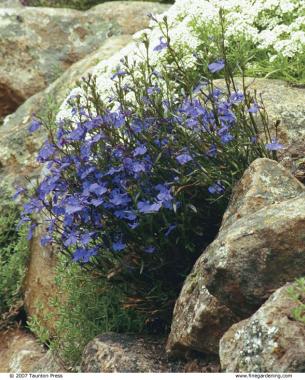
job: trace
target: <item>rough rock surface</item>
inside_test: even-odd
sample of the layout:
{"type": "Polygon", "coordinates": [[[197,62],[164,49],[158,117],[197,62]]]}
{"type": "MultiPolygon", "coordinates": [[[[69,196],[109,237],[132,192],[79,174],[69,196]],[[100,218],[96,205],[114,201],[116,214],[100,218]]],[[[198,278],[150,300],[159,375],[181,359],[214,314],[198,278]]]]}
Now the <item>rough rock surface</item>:
{"type": "Polygon", "coordinates": [[[110,37],[96,52],[92,53],[83,59],[74,64],[54,82],[44,90],[34,95],[18,108],[16,112],[6,117],[4,123],[0,128],[0,183],[4,181],[10,187],[18,183],[26,176],[36,177],[40,175],[40,168],[36,161],[36,155],[46,137],[46,133],[43,129],[30,136],[28,130],[28,126],[34,114],[44,114],[50,106],[56,109],[56,105],[62,102],[70,88],[74,86],[77,80],[86,75],[95,64],[102,59],[108,58],[130,41],[131,36],[127,35],[110,37]]]}
{"type": "Polygon", "coordinates": [[[21,2],[18,0],[0,0],[0,8],[11,8],[16,7],[21,8],[22,6],[21,2]]]}
{"type": "Polygon", "coordinates": [[[42,345],[39,344],[33,335],[20,329],[16,328],[5,331],[0,331],[0,373],[7,372],[17,373],[26,372],[65,372],[65,369],[56,358],[44,349],[42,345]]]}
{"type": "Polygon", "coordinates": [[[171,331],[167,344],[167,351],[172,354],[181,354],[190,349],[206,352],[218,352],[218,341],[231,324],[252,315],[274,290],[304,273],[305,257],[305,199],[304,186],[296,181],[289,173],[276,162],[268,159],[258,159],[249,167],[233,195],[231,204],[224,220],[226,224],[214,241],[203,253],[197,261],[191,273],[186,280],[175,307],[171,331]],[[278,190],[272,188],[279,185],[278,190]],[[269,192],[266,184],[270,185],[269,192]],[[237,218],[239,212],[241,217],[237,218]]]}
{"type": "Polygon", "coordinates": [[[141,337],[133,335],[112,333],[107,333],[99,336],[92,340],[86,347],[82,355],[81,372],[126,372],[124,373],[137,372],[219,372],[218,361],[214,358],[201,358],[195,360],[191,359],[187,361],[172,361],[167,358],[164,349],[164,339],[153,336],[143,336],[141,337]]]}
{"type": "Polygon", "coordinates": [[[41,247],[39,234],[35,236],[30,243],[30,254],[28,267],[24,284],[24,306],[28,316],[36,317],[40,320],[42,325],[48,329],[51,334],[52,332],[55,321],[54,316],[52,316],[53,309],[49,303],[51,297],[55,295],[60,296],[60,293],[55,284],[54,278],[55,278],[56,257],[50,247],[41,247]]]}
{"type": "MultiPolygon", "coordinates": [[[[280,140],[285,146],[284,150],[279,151],[279,161],[303,182],[305,182],[305,151],[304,147],[305,139],[305,92],[304,88],[293,86],[285,81],[279,80],[260,79],[246,78],[246,85],[249,86],[249,91],[256,91],[258,96],[261,95],[267,112],[273,136],[275,136],[274,125],[278,120],[280,123],[277,129],[277,134],[280,140]]],[[[223,87],[223,81],[219,80],[215,82],[219,87],[223,87]]],[[[236,78],[236,83],[238,88],[242,88],[241,82],[236,78]]]]}
{"type": "Polygon", "coordinates": [[[84,57],[98,48],[110,37],[114,35],[127,34],[131,35],[140,29],[147,27],[149,20],[147,16],[147,12],[160,13],[166,10],[168,6],[155,3],[121,1],[104,3],[85,12],[69,9],[23,7],[19,8],[0,8],[0,118],[16,110],[19,105],[32,95],[47,87],[51,83],[72,64],[84,57]]]}
{"type": "MultiPolygon", "coordinates": [[[[74,86],[76,81],[101,59],[106,59],[130,41],[131,37],[127,35],[110,37],[97,51],[73,65],[59,78],[45,90],[33,96],[24,103],[14,114],[7,118],[6,122],[0,129],[0,187],[7,187],[11,189],[17,184],[24,185],[26,176],[37,179],[40,175],[41,168],[35,160],[36,154],[46,136],[43,130],[33,135],[28,134],[28,125],[32,118],[32,114],[46,109],[49,98],[54,103],[62,101],[70,87],[74,86]]],[[[52,327],[55,319],[41,319],[42,315],[53,312],[49,305],[49,298],[57,292],[54,282],[54,270],[56,263],[56,259],[51,252],[40,246],[39,239],[37,236],[31,243],[31,253],[28,270],[25,282],[25,307],[28,315],[40,317],[42,324],[52,332],[52,327]]]]}
{"type": "Polygon", "coordinates": [[[261,159],[253,162],[251,166],[246,170],[241,179],[235,187],[228,207],[223,217],[221,228],[229,226],[237,220],[254,212],[266,206],[286,200],[297,196],[305,190],[305,188],[298,180],[279,164],[268,159],[261,159]]]}
{"type": "Polygon", "coordinates": [[[220,342],[220,355],[222,370],[226,372],[305,372],[305,324],[294,320],[292,316],[292,310],[299,305],[289,295],[288,290],[292,285],[286,285],[275,292],[261,307],[251,318],[242,321],[232,326],[225,334],[220,342]]]}

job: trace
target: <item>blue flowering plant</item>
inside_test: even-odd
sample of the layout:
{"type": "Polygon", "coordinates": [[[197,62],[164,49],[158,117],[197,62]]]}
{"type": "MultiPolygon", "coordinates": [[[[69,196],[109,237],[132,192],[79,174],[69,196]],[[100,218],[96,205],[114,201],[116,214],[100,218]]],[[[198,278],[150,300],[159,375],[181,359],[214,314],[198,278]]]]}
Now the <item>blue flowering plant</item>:
{"type": "MultiPolygon", "coordinates": [[[[56,244],[58,251],[87,268],[92,268],[117,286],[124,283],[126,297],[122,302],[124,307],[135,309],[151,318],[167,321],[184,278],[206,245],[214,238],[233,187],[249,164],[258,157],[275,158],[276,151],[282,148],[275,134],[271,136],[263,102],[243,84],[238,90],[226,61],[225,50],[220,50],[218,59],[206,64],[199,57],[195,68],[189,69],[180,63],[170,42],[165,23],[159,45],[153,49],[166,54],[158,68],[147,59],[139,63],[131,62],[126,56],[112,76],[114,86],[108,101],[101,98],[97,90],[96,79],[92,76],[82,79],[81,86],[85,95],[70,98],[71,118],[51,123],[36,119],[30,126],[31,134],[42,126],[48,129],[48,137],[36,159],[45,166],[45,176],[32,191],[32,195],[24,206],[23,221],[31,221],[29,239],[43,214],[46,232],[41,241],[41,245],[56,244]],[[214,77],[224,76],[223,85],[215,86],[214,77]]],[[[143,43],[148,52],[149,40],[144,35],[143,43]]]]}

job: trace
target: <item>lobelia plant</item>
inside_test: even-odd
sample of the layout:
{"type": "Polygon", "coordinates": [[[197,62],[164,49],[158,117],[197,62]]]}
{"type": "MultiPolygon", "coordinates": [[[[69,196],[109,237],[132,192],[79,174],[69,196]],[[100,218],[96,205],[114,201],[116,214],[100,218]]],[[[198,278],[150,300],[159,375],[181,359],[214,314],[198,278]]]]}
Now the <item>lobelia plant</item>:
{"type": "MultiPolygon", "coordinates": [[[[210,63],[196,55],[196,66],[191,68],[179,61],[179,54],[171,44],[166,17],[159,25],[162,36],[154,50],[164,55],[157,68],[149,59],[149,39],[143,34],[143,43],[147,53],[141,62],[131,62],[126,56],[112,76],[114,84],[109,101],[101,100],[93,75],[82,79],[80,85],[84,94],[72,96],[69,101],[72,111],[71,118],[45,125],[50,135],[37,156],[38,161],[45,165],[47,172],[24,207],[22,222],[31,221],[29,239],[37,225],[37,214],[45,214],[46,233],[41,240],[42,245],[56,244],[60,252],[86,268],[94,268],[101,276],[123,288],[126,295],[122,301],[122,307],[135,309],[147,317],[147,321],[160,321],[162,328],[169,320],[174,303],[184,278],[203,249],[215,236],[233,186],[251,162],[258,157],[276,158],[276,151],[282,148],[276,136],[271,136],[263,103],[256,94],[250,93],[243,78],[241,90],[236,86],[224,44],[219,45],[219,58],[210,63]],[[221,75],[225,78],[223,87],[216,87],[213,80],[221,75]]],[[[44,123],[35,118],[30,127],[30,133],[35,132],[44,123]]]]}

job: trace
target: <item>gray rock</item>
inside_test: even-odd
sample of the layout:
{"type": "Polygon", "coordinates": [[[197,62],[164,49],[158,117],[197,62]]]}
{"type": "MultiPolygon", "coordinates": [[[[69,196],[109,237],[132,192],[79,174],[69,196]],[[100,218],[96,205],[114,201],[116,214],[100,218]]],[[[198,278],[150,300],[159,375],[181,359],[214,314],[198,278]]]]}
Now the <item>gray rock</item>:
{"type": "Polygon", "coordinates": [[[220,355],[222,370],[226,372],[305,372],[305,324],[294,320],[292,316],[292,311],[299,303],[291,299],[288,292],[290,285],[286,285],[278,290],[262,305],[258,311],[249,318],[233,325],[225,334],[220,342],[220,355]]]}
{"type": "Polygon", "coordinates": [[[0,8],[0,117],[10,114],[29,97],[45,88],[51,83],[72,64],[99,48],[109,37],[116,35],[127,34],[131,35],[140,29],[147,27],[149,20],[147,16],[147,12],[160,13],[166,10],[168,6],[155,3],[121,1],[104,3],[85,12],[69,9],[23,7],[19,8],[0,8]]]}
{"type": "Polygon", "coordinates": [[[218,341],[232,323],[251,316],[267,298],[273,290],[303,274],[305,262],[305,199],[304,186],[296,181],[287,171],[274,161],[266,159],[257,159],[250,167],[237,187],[224,220],[225,226],[214,241],[203,253],[197,261],[191,273],[187,278],[175,307],[172,326],[167,345],[167,352],[177,355],[191,349],[199,351],[218,353],[218,341]],[[269,193],[266,186],[269,182],[270,188],[269,193]],[[242,217],[237,217],[238,212],[242,217]],[[279,189],[273,188],[279,185],[279,189]]]}

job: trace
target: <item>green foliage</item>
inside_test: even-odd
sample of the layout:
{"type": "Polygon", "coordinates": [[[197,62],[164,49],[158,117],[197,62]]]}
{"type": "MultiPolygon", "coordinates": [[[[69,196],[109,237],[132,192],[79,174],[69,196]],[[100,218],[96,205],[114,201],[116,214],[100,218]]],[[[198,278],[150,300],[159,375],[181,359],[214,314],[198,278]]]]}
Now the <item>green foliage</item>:
{"type": "Polygon", "coordinates": [[[291,298],[292,299],[298,303],[298,306],[292,309],[292,317],[297,321],[299,321],[305,323],[305,277],[302,278],[298,279],[297,279],[293,285],[289,288],[289,294],[291,298]]]}
{"type": "MultiPolygon", "coordinates": [[[[98,4],[104,3],[106,1],[104,0],[27,0],[29,1],[25,1],[25,4],[29,6],[53,7],[60,8],[73,8],[81,10],[86,10],[98,4]]],[[[152,2],[171,3],[174,1],[168,0],[149,0],[152,2]]],[[[137,0],[132,0],[135,1],[139,1],[137,0]]]]}
{"type": "MultiPolygon", "coordinates": [[[[79,262],[88,270],[92,268],[110,287],[109,278],[115,283],[115,291],[119,291],[118,303],[124,303],[154,323],[159,320],[164,330],[169,326],[173,306],[184,279],[203,250],[215,237],[233,187],[250,163],[258,157],[276,158],[277,135],[271,136],[264,106],[242,81],[242,88],[238,91],[232,74],[236,67],[223,43],[225,34],[221,29],[215,49],[196,57],[193,67],[185,66],[179,55],[181,51],[171,45],[167,20],[159,25],[163,38],[156,50],[165,52],[157,67],[149,59],[149,39],[143,34],[143,43],[147,58],[138,63],[123,59],[113,76],[114,86],[111,99],[106,104],[99,95],[94,77],[82,78],[83,98],[76,96],[69,99],[74,118],[63,121],[59,128],[51,119],[43,123],[49,133],[49,138],[37,157],[40,162],[49,161],[50,174],[34,189],[35,195],[26,206],[30,215],[42,209],[36,205],[43,199],[48,200],[41,205],[55,221],[48,225],[45,243],[56,242],[61,253],[79,262]],[[215,79],[223,74],[225,78],[222,89],[215,87],[215,79]],[[118,290],[126,287],[127,297],[118,290]],[[213,62],[218,57],[223,59],[213,62]]],[[[245,58],[240,63],[242,74],[247,63],[245,58]]],[[[64,325],[64,331],[73,331],[64,325]]],[[[73,305],[79,305],[74,298],[73,305]]]]}
{"type": "Polygon", "coordinates": [[[17,231],[16,226],[20,217],[19,208],[2,193],[0,204],[0,315],[2,315],[17,303],[21,298],[21,290],[26,268],[26,264],[29,253],[29,249],[28,242],[26,238],[26,232],[24,227],[17,231]]]}
{"type": "MultiPolygon", "coordinates": [[[[279,53],[275,54],[273,60],[270,59],[271,51],[267,49],[258,48],[254,39],[251,39],[241,32],[240,34],[226,36],[227,63],[229,63],[232,70],[233,75],[238,76],[242,74],[249,77],[262,77],[272,79],[282,79],[294,84],[305,85],[305,68],[304,64],[305,58],[305,49],[300,53],[296,54],[293,58],[285,56],[279,53]]],[[[197,50],[204,52],[207,60],[215,58],[222,43],[222,24],[225,31],[230,27],[230,23],[225,18],[225,12],[222,13],[222,22],[218,23],[203,23],[200,19],[195,17],[189,25],[201,43],[197,50]]],[[[289,26],[289,21],[282,18],[289,26]]],[[[188,50],[187,45],[184,49],[188,50]]]]}
{"type": "Polygon", "coordinates": [[[46,344],[69,366],[75,367],[79,362],[81,354],[86,344],[92,339],[99,334],[110,331],[121,332],[140,332],[144,326],[144,318],[136,314],[121,303],[124,296],[124,290],[114,286],[104,279],[100,277],[96,272],[83,270],[79,265],[61,257],[57,268],[56,277],[56,284],[60,292],[50,300],[50,304],[55,311],[53,314],[45,315],[45,319],[51,319],[56,321],[54,324],[54,331],[51,332],[46,329],[43,322],[34,317],[30,318],[28,324],[32,332],[39,338],[42,343],[46,344]]]}

